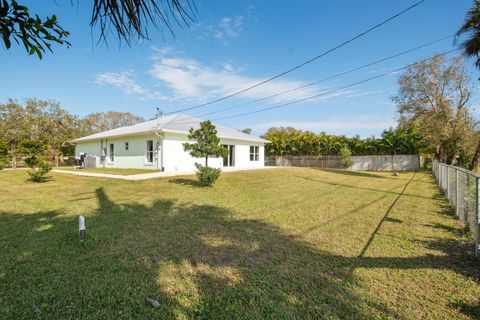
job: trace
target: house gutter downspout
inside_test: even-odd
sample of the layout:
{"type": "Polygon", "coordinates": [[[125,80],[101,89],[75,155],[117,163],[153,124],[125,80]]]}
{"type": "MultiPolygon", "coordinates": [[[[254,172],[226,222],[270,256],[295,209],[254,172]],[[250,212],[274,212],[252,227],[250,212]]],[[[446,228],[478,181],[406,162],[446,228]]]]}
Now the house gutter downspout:
{"type": "Polygon", "coordinates": [[[163,132],[159,131],[154,131],[155,135],[159,138],[160,144],[160,154],[158,154],[158,147],[157,150],[157,170],[164,171],[163,162],[164,157],[163,156],[164,148],[163,146],[164,136],[163,132]],[[160,166],[159,164],[160,162],[160,166]]]}

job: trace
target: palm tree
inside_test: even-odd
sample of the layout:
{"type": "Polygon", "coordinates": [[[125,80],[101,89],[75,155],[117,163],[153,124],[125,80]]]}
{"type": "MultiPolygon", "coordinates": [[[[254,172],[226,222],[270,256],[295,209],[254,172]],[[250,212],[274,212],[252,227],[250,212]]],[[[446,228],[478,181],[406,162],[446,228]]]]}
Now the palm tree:
{"type": "Polygon", "coordinates": [[[394,175],[398,175],[398,173],[395,169],[394,162],[394,157],[397,153],[399,151],[405,146],[405,135],[402,131],[390,129],[383,132],[382,135],[381,144],[385,149],[391,155],[392,159],[392,170],[394,173],[394,175]]]}
{"type": "Polygon", "coordinates": [[[477,68],[480,68],[480,0],[475,0],[474,6],[467,12],[465,20],[462,26],[456,35],[457,39],[460,36],[464,34],[468,35],[467,39],[460,44],[464,54],[468,57],[476,57],[476,63],[477,68]]]}
{"type": "Polygon", "coordinates": [[[375,136],[371,136],[373,137],[368,137],[365,141],[364,139],[365,149],[365,154],[368,155],[377,155],[379,152],[381,148],[381,146],[379,142],[379,139],[375,138],[375,136]]]}
{"type": "Polygon", "coordinates": [[[366,143],[360,138],[361,137],[357,135],[350,139],[349,139],[348,143],[349,147],[352,152],[353,155],[364,155],[364,154],[366,147],[366,143]]]}

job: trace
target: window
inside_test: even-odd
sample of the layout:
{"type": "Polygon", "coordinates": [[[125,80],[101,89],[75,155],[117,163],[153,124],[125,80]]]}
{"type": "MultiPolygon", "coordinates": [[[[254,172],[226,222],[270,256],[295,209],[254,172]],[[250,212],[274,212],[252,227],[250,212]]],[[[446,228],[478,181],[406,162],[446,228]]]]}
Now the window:
{"type": "Polygon", "coordinates": [[[129,142],[125,142],[124,147],[125,145],[125,151],[128,151],[129,149],[129,142]]]}
{"type": "Polygon", "coordinates": [[[259,161],[259,146],[250,146],[250,161],[259,161]]]}
{"type": "Polygon", "coordinates": [[[109,145],[109,162],[113,163],[114,161],[114,144],[112,143],[110,144],[109,145]]]}
{"type": "Polygon", "coordinates": [[[154,153],[153,146],[153,142],[152,140],[148,140],[147,142],[146,140],[146,162],[149,163],[153,163],[153,157],[154,153]]]}

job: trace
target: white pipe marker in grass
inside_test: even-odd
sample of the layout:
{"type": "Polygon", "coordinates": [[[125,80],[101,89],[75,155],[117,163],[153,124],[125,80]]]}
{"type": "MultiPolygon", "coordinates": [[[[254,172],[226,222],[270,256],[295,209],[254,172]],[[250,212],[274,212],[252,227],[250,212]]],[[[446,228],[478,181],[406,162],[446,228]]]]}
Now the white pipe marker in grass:
{"type": "Polygon", "coordinates": [[[86,235],[85,221],[85,217],[81,215],[80,217],[79,215],[79,233],[80,241],[84,242],[82,241],[85,239],[86,235]]]}

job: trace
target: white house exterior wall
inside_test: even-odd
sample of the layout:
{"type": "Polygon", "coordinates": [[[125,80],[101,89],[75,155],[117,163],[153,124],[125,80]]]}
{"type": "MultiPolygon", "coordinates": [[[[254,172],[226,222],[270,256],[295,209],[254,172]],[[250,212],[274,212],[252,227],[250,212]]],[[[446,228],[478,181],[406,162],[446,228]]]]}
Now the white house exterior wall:
{"type": "MultiPolygon", "coordinates": [[[[135,135],[102,140],[107,151],[105,157],[105,161],[100,161],[101,153],[101,140],[78,142],[76,146],[76,154],[85,153],[96,157],[96,167],[117,168],[126,168],[160,170],[162,166],[166,172],[183,171],[190,171],[194,169],[194,164],[199,163],[204,164],[206,160],[191,157],[188,153],[183,150],[183,143],[188,141],[187,135],[178,133],[170,133],[166,132],[160,137],[154,134],[142,135],[135,135]],[[154,148],[154,160],[153,164],[146,161],[146,140],[153,140],[154,148]],[[109,144],[114,143],[114,162],[109,162],[109,144]],[[129,142],[129,151],[125,150],[125,142],[129,142]]],[[[259,142],[250,142],[241,140],[221,139],[221,144],[235,145],[235,153],[234,166],[239,168],[264,167],[264,144],[259,142]],[[250,161],[250,146],[259,146],[259,161],[250,161]]],[[[218,168],[223,166],[223,158],[209,158],[209,166],[218,168]]]]}
{"type": "MultiPolygon", "coordinates": [[[[249,168],[264,167],[264,143],[226,139],[220,139],[222,144],[235,145],[235,159],[234,161],[235,167],[242,168],[249,168]],[[259,146],[259,161],[250,161],[250,146],[259,146]]],[[[223,165],[223,158],[222,163],[223,165]]]]}
{"type": "Polygon", "coordinates": [[[100,139],[93,142],[78,142],[76,148],[76,156],[83,152],[96,157],[96,167],[115,168],[122,168],[145,169],[157,170],[156,159],[154,155],[154,162],[149,164],[146,160],[146,141],[152,140],[155,147],[160,140],[160,138],[153,134],[149,135],[133,136],[115,138],[113,139],[104,139],[103,143],[106,148],[105,162],[100,160],[101,154],[101,148],[102,142],[100,139]],[[114,145],[114,162],[109,162],[109,146],[112,142],[114,145]],[[128,150],[125,150],[125,142],[128,142],[129,146],[128,150]]]}
{"type": "MultiPolygon", "coordinates": [[[[165,133],[165,138],[163,143],[164,151],[163,155],[164,159],[163,164],[164,170],[168,172],[181,171],[189,171],[194,170],[194,164],[199,163],[203,165],[205,164],[205,159],[195,158],[191,157],[189,153],[184,151],[183,147],[183,143],[190,142],[186,135],[173,133],[165,133]]],[[[209,166],[214,167],[222,167],[222,158],[209,158],[208,162],[209,166]]]]}

